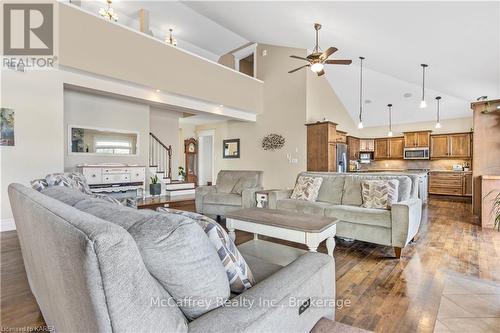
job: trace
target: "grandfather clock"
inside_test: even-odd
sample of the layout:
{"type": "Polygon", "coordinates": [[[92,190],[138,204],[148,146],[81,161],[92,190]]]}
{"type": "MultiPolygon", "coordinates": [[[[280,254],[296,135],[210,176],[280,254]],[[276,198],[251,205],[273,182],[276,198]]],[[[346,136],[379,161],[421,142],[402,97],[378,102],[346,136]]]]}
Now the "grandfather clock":
{"type": "Polygon", "coordinates": [[[197,183],[197,140],[193,138],[189,138],[184,141],[185,149],[185,167],[186,177],[185,181],[188,182],[197,183]]]}

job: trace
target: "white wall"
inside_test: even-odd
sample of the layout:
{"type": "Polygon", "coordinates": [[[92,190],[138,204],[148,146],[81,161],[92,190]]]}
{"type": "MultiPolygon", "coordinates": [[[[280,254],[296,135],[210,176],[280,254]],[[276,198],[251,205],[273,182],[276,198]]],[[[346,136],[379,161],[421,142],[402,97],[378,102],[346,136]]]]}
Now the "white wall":
{"type": "Polygon", "coordinates": [[[205,135],[201,133],[198,140],[199,145],[198,152],[198,158],[199,164],[198,171],[198,185],[205,185],[209,182],[213,182],[212,171],[213,173],[213,136],[205,135]]]}
{"type": "Polygon", "coordinates": [[[85,163],[89,164],[104,163],[122,163],[137,164],[143,166],[148,165],[148,152],[150,117],[149,105],[145,104],[136,103],[106,96],[95,95],[66,89],[64,92],[64,165],[65,171],[75,171],[76,165],[85,163]],[[121,131],[121,130],[138,132],[138,153],[134,156],[112,156],[108,155],[98,156],[94,154],[76,153],[69,153],[68,148],[68,132],[69,125],[85,127],[95,127],[121,131]]]}

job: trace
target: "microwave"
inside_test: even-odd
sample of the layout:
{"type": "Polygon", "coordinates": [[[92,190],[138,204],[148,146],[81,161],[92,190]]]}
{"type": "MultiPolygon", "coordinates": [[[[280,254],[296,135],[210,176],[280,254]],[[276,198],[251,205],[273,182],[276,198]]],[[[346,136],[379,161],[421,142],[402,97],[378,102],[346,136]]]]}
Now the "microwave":
{"type": "Polygon", "coordinates": [[[427,147],[421,147],[417,148],[405,148],[404,151],[404,159],[415,159],[413,160],[420,159],[428,159],[430,158],[429,153],[429,148],[427,147]]]}

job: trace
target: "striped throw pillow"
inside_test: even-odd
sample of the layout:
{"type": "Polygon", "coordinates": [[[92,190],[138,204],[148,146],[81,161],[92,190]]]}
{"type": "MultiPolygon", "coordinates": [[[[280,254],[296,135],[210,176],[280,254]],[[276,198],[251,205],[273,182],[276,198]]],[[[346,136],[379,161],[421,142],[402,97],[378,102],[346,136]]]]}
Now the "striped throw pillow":
{"type": "Polygon", "coordinates": [[[393,204],[398,202],[398,196],[399,180],[394,179],[390,180],[364,180],[361,182],[362,198],[363,202],[362,207],[367,208],[390,209],[393,204]]]}

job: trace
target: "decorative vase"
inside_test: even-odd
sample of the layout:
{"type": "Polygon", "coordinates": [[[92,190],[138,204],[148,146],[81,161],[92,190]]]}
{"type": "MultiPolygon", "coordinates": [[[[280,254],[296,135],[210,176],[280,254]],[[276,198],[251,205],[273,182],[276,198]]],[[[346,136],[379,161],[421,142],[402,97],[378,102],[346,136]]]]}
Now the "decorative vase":
{"type": "Polygon", "coordinates": [[[178,181],[183,182],[184,182],[184,176],[183,175],[179,175],[178,177],[178,181]]]}
{"type": "Polygon", "coordinates": [[[157,184],[150,184],[150,194],[154,196],[155,195],[160,195],[161,193],[161,184],[159,183],[155,183],[157,184]]]}

